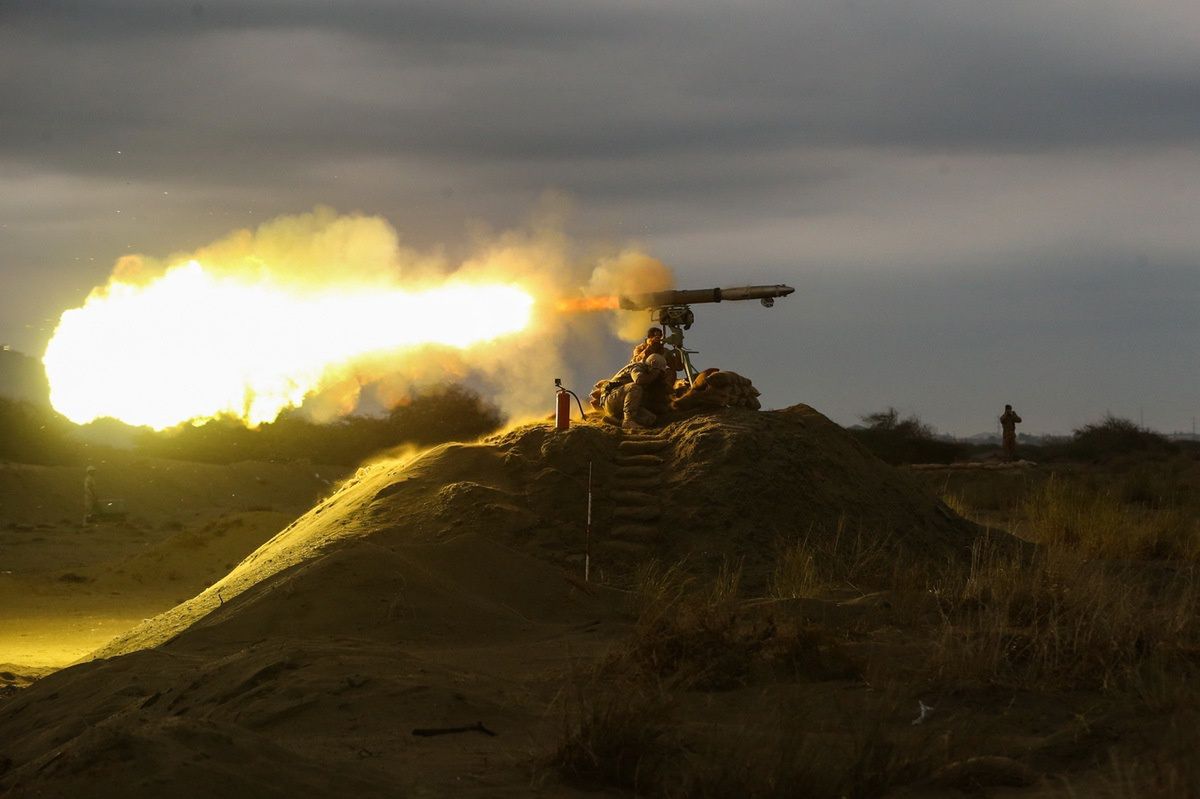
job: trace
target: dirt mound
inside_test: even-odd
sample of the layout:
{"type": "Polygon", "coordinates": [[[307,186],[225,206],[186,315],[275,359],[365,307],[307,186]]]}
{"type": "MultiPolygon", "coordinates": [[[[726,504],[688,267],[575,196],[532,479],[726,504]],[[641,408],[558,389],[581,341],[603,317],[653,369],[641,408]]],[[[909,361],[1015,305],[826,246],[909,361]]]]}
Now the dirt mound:
{"type": "MultiPolygon", "coordinates": [[[[380,557],[397,547],[438,544],[473,535],[555,565],[575,568],[583,559],[589,469],[592,477],[595,564],[600,577],[619,584],[638,561],[689,557],[699,564],[735,558],[742,562],[751,584],[773,560],[780,542],[859,535],[886,542],[899,554],[939,561],[966,553],[976,530],[933,498],[910,477],[878,461],[842,429],[811,408],[803,405],[775,412],[728,410],[678,421],[648,435],[631,437],[605,425],[580,425],[560,434],[544,425],[526,426],[476,444],[450,444],[437,447],[408,462],[389,462],[362,469],[338,491],[242,562],[225,578],[186,603],[132,631],[100,651],[105,656],[162,643],[252,587],[263,592],[276,574],[296,568],[313,575],[329,567],[317,561],[347,546],[367,546],[380,557]]],[[[327,591],[352,585],[343,581],[320,581],[327,591]]],[[[442,550],[429,547],[425,557],[442,550]]]]}
{"type": "Polygon", "coordinates": [[[935,560],[965,555],[976,531],[902,473],[873,458],[840,428],[806,405],[769,413],[734,409],[678,421],[646,435],[628,436],[608,426],[584,424],[558,434],[543,425],[525,426],[475,444],[444,444],[413,459],[368,466],[204,592],[103,647],[98,660],[50,675],[0,707],[0,764],[7,756],[14,767],[0,782],[15,795],[76,795],[84,775],[110,774],[113,795],[162,795],[176,790],[178,780],[211,780],[237,792],[263,793],[269,775],[286,773],[280,790],[324,793],[338,774],[356,773],[359,793],[395,795],[397,774],[418,774],[431,794],[525,795],[528,769],[512,758],[523,740],[545,726],[551,687],[576,656],[596,651],[624,613],[612,590],[580,582],[590,472],[593,503],[594,575],[618,586],[639,561],[687,557],[699,567],[736,557],[751,581],[762,580],[780,541],[831,539],[852,533],[881,540],[898,553],[935,560]],[[481,720],[502,735],[409,740],[408,727],[461,727],[481,720]],[[370,777],[376,765],[391,776],[391,783],[370,777]],[[479,773],[461,771],[465,756],[479,773]]]}
{"type": "Polygon", "coordinates": [[[44,466],[0,462],[0,608],[0,660],[26,667],[60,667],[82,657],[117,634],[186,600],[221,578],[285,526],[303,514],[347,472],[344,468],[304,463],[247,462],[225,465],[200,464],[145,457],[130,452],[112,451],[96,461],[101,498],[121,498],[127,517],[83,526],[83,466],[44,466]]]}

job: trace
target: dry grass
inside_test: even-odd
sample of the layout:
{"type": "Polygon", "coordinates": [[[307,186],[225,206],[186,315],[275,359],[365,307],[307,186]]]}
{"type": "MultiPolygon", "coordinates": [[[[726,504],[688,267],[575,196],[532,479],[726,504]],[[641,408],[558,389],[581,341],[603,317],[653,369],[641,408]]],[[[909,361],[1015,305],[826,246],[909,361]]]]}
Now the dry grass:
{"type": "Polygon", "coordinates": [[[1195,614],[1200,610],[1200,595],[1192,572],[1147,575],[1131,567],[1084,561],[1064,551],[1048,547],[1028,560],[982,543],[976,546],[967,574],[948,578],[938,590],[943,623],[930,664],[942,678],[965,678],[1018,687],[1077,687],[1110,691],[1135,687],[1145,664],[1158,663],[1187,667],[1200,640],[1195,614]]]}
{"type": "Polygon", "coordinates": [[[570,783],[586,786],[610,786],[630,790],[636,793],[657,792],[667,768],[682,757],[681,744],[670,726],[675,702],[661,684],[644,679],[644,675],[624,676],[607,666],[588,673],[576,673],[569,684],[563,707],[562,730],[557,744],[547,763],[570,783]]]}
{"type": "Polygon", "coordinates": [[[684,562],[666,566],[652,562],[641,571],[634,595],[638,616],[628,638],[590,672],[574,674],[563,704],[562,732],[548,763],[568,782],[590,786],[611,786],[655,796],[793,796],[797,779],[829,785],[827,791],[812,796],[868,796],[870,792],[845,792],[844,787],[862,763],[874,763],[880,743],[874,737],[809,731],[804,708],[779,709],[776,725],[745,729],[675,724],[682,701],[709,692],[736,689],[756,680],[826,679],[856,672],[825,632],[793,623],[777,624],[764,605],[748,605],[741,595],[741,565],[729,562],[708,581],[689,575],[684,562]],[[768,769],[748,776],[742,768],[768,769]]]}
{"type": "Polygon", "coordinates": [[[864,590],[867,586],[879,587],[891,584],[897,573],[898,551],[891,534],[866,530],[857,525],[852,531],[846,517],[841,516],[832,532],[810,530],[804,535],[795,539],[781,538],[776,545],[776,564],[768,582],[769,593],[776,598],[787,599],[816,596],[824,590],[836,589],[864,590]]]}
{"type": "Polygon", "coordinates": [[[1109,489],[1094,488],[1081,481],[1053,476],[1029,493],[1020,507],[1025,521],[1020,531],[1032,540],[1058,549],[1068,549],[1080,556],[1110,559],[1167,559],[1193,561],[1200,560],[1200,518],[1188,508],[1175,505],[1146,504],[1143,499],[1155,496],[1152,490],[1143,486],[1129,492],[1139,500],[1135,503],[1123,501],[1123,490],[1119,485],[1109,489]]]}
{"type": "Polygon", "coordinates": [[[815,596],[825,583],[818,568],[814,554],[805,540],[789,543],[782,543],[778,547],[775,568],[769,580],[769,589],[771,596],[781,599],[792,599],[815,596]]]}
{"type": "Polygon", "coordinates": [[[900,706],[900,693],[884,689],[854,713],[823,721],[808,717],[805,707],[783,706],[768,723],[729,731],[714,740],[698,741],[678,788],[667,795],[717,799],[744,797],[748,799],[783,799],[800,796],[812,799],[875,799],[892,789],[927,778],[951,758],[944,738],[929,728],[911,726],[900,706]]]}
{"type": "Polygon", "coordinates": [[[741,611],[741,566],[727,562],[710,581],[701,581],[689,575],[683,561],[666,568],[652,562],[639,572],[635,594],[638,616],[628,643],[618,657],[628,660],[638,669],[662,679],[672,679],[702,690],[722,690],[744,684],[755,658],[776,631],[771,623],[749,618],[741,611]]]}
{"type": "MultiPolygon", "coordinates": [[[[591,676],[580,678],[553,763],[568,779],[666,797],[874,797],[907,785],[919,791],[955,770],[948,763],[1008,762],[1019,772],[1035,761],[1050,773],[1043,787],[1065,797],[1200,797],[1200,765],[1191,752],[1200,731],[1200,589],[1194,508],[1151,480],[1098,482],[1095,474],[1020,481],[998,473],[999,488],[974,492],[1005,508],[1004,518],[1039,545],[1019,546],[1003,535],[977,541],[968,564],[900,561],[889,539],[839,524],[837,529],[781,539],[768,587],[774,601],[745,601],[739,564],[728,564],[714,578],[700,579],[683,564],[645,566],[636,579],[635,621],[629,637],[591,676]],[[1042,756],[1019,717],[1006,722],[1007,706],[1019,694],[1034,707],[1067,703],[1084,731],[1048,734],[1042,756]],[[712,691],[746,689],[739,697],[764,696],[775,715],[761,720],[711,718],[712,691]],[[884,591],[888,604],[829,616],[828,629],[805,620],[803,608],[833,606],[849,592],[884,591]],[[976,710],[939,711],[928,724],[913,726],[915,696],[951,697],[964,693],[985,703],[976,710]],[[844,680],[836,690],[847,702],[840,714],[797,701],[811,681],[844,680]],[[1111,730],[1063,755],[1054,747],[1088,732],[1091,721],[1111,730]],[[787,622],[770,617],[771,608],[793,609],[787,622]],[[848,666],[847,650],[861,662],[848,666]],[[941,713],[967,714],[951,721],[941,713]]],[[[975,510],[968,495],[948,492],[947,503],[964,516],[975,510]]],[[[967,781],[964,790],[988,784],[967,781]]]]}

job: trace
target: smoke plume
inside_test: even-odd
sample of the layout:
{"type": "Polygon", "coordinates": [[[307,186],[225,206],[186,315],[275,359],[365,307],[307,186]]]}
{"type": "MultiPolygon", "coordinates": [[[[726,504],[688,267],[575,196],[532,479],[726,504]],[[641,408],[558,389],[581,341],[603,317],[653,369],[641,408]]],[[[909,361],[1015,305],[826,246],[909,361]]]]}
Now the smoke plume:
{"type": "MultiPolygon", "coordinates": [[[[433,344],[407,347],[400,351],[380,351],[324,364],[302,399],[304,413],[323,422],[348,414],[388,410],[426,387],[451,381],[466,381],[513,415],[545,412],[555,376],[581,387],[621,366],[611,362],[612,335],[631,341],[643,335],[649,317],[643,312],[562,313],[557,304],[560,300],[662,290],[674,286],[670,269],[635,247],[600,249],[571,240],[561,219],[544,213],[522,229],[477,234],[459,258],[448,255],[449,247],[424,252],[404,245],[398,231],[383,218],[358,214],[343,215],[325,206],[308,213],[276,218],[253,229],[240,229],[199,249],[159,259],[139,254],[120,258],[107,285],[94,291],[88,302],[151,285],[190,262],[199,262],[207,274],[248,284],[266,283],[313,295],[325,290],[367,292],[420,291],[450,285],[511,284],[534,296],[531,322],[524,330],[463,348],[433,344]]],[[[490,314],[486,307],[449,306],[431,325],[440,328],[430,340],[447,340],[447,335],[490,314]]],[[[285,324],[299,336],[319,320],[293,319],[285,324]]],[[[238,335],[288,337],[290,330],[247,330],[238,335]]],[[[230,322],[214,313],[213,331],[230,322]]]]}

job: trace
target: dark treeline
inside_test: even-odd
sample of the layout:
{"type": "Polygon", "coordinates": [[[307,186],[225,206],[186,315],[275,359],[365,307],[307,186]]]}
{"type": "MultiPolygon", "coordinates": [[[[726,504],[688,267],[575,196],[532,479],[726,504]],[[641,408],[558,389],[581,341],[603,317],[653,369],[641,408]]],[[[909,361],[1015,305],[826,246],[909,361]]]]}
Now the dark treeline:
{"type": "MultiPolygon", "coordinates": [[[[1188,442],[1174,442],[1129,420],[1109,415],[1101,420],[1078,428],[1071,435],[1037,445],[1021,443],[1018,448],[1018,456],[1036,461],[1105,462],[1123,459],[1166,458],[1182,454],[1200,457],[1200,448],[1188,442]]],[[[851,434],[880,459],[892,464],[947,463],[984,457],[999,451],[998,445],[949,440],[937,437],[933,429],[913,414],[902,418],[896,408],[890,408],[860,417],[864,426],[850,429],[851,434]]]]}
{"type": "MultiPolygon", "coordinates": [[[[140,432],[133,437],[135,453],[147,456],[217,463],[257,460],[300,460],[353,466],[381,451],[407,444],[426,446],[449,441],[471,440],[496,430],[505,422],[499,410],[471,390],[458,385],[448,385],[414,396],[411,401],[380,417],[352,416],[330,424],[316,424],[293,412],[253,430],[234,420],[214,420],[200,426],[184,425],[162,433],[140,432]]],[[[49,465],[81,465],[104,455],[110,448],[87,443],[74,434],[79,428],[47,407],[27,401],[0,398],[0,460],[49,465]]],[[[1200,446],[1187,442],[1173,442],[1126,419],[1110,416],[1075,430],[1071,436],[1038,445],[1020,444],[1018,456],[1037,461],[1103,462],[1124,459],[1169,458],[1179,455],[1200,457],[1200,446]]],[[[943,463],[982,458],[998,452],[998,445],[945,440],[913,414],[903,418],[893,407],[861,417],[864,425],[848,431],[874,455],[891,464],[943,463]]]]}
{"type": "Polygon", "coordinates": [[[498,409],[467,388],[452,384],[414,396],[409,403],[399,406],[383,417],[352,416],[329,424],[318,424],[304,419],[294,412],[282,415],[276,422],[249,429],[236,420],[215,420],[200,426],[185,426],[162,433],[143,433],[138,440],[135,448],[142,454],[158,457],[217,463],[253,460],[306,460],[323,463],[355,465],[377,452],[405,444],[424,446],[451,441],[473,439],[497,429],[504,421],[498,409]]]}
{"type": "Polygon", "coordinates": [[[932,427],[924,423],[913,414],[902,419],[895,408],[890,407],[885,410],[860,417],[865,427],[851,428],[850,432],[869,450],[882,460],[891,464],[932,463],[949,463],[969,456],[971,448],[965,444],[936,438],[932,427]]]}
{"type": "Polygon", "coordinates": [[[71,423],[48,407],[23,400],[0,398],[0,460],[47,465],[78,463],[83,456],[81,445],[70,437],[71,423]]]}
{"type": "MultiPolygon", "coordinates": [[[[278,421],[251,430],[236,420],[214,420],[199,426],[184,425],[161,433],[147,431],[136,434],[134,452],[147,456],[216,463],[227,463],[250,460],[297,460],[353,466],[381,451],[407,444],[426,446],[449,441],[470,440],[498,429],[505,420],[498,408],[482,399],[476,392],[458,385],[447,385],[415,396],[383,417],[352,416],[330,424],[316,424],[294,413],[283,414],[278,421]]],[[[78,465],[96,457],[102,448],[84,443],[71,435],[76,427],[53,411],[26,402],[0,399],[0,460],[41,464],[78,465]]]]}

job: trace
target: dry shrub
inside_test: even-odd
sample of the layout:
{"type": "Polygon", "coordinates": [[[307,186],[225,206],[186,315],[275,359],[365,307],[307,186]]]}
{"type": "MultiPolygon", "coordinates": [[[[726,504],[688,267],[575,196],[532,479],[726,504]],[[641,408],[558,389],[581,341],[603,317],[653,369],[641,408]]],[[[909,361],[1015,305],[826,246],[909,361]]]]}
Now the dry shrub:
{"type": "Polygon", "coordinates": [[[639,564],[634,573],[631,597],[634,612],[641,618],[674,606],[692,589],[695,579],[689,572],[686,558],[664,567],[656,558],[639,564]]]}
{"type": "Polygon", "coordinates": [[[969,518],[972,511],[961,494],[944,492],[940,496],[941,501],[952,511],[957,515],[964,518],[969,518]]]}
{"type": "Polygon", "coordinates": [[[771,596],[781,599],[792,599],[814,596],[823,585],[814,555],[805,540],[788,544],[782,544],[777,547],[776,565],[769,580],[769,589],[771,596]]]}
{"type": "MultiPolygon", "coordinates": [[[[1026,524],[1024,530],[1031,539],[1051,547],[1068,549],[1083,556],[1117,559],[1161,559],[1200,560],[1200,519],[1183,508],[1123,503],[1121,491],[1093,488],[1079,481],[1053,476],[1029,493],[1021,507],[1026,524]]],[[[1138,487],[1138,495],[1153,496],[1152,489],[1138,487]]]]}
{"type": "Polygon", "coordinates": [[[672,797],[773,799],[800,795],[814,799],[863,799],[880,796],[890,789],[925,778],[947,762],[946,738],[932,728],[914,727],[891,691],[859,711],[823,724],[812,721],[802,706],[782,707],[769,723],[735,727],[718,724],[674,724],[678,704],[665,683],[646,680],[644,672],[632,676],[613,671],[611,662],[587,677],[575,676],[560,739],[547,762],[569,783],[589,788],[616,787],[638,795],[672,797]]]}
{"type": "Polygon", "coordinates": [[[1177,716],[1170,720],[1166,746],[1158,751],[1135,753],[1111,752],[1108,765],[1100,776],[1090,775],[1086,778],[1064,778],[1059,795],[1064,799],[1142,799],[1149,796],[1158,799],[1196,799],[1200,794],[1200,763],[1195,756],[1194,743],[1200,735],[1200,718],[1193,713],[1185,717],[1177,716]]]}
{"type": "Polygon", "coordinates": [[[718,690],[732,688],[745,682],[755,657],[775,631],[773,624],[749,619],[742,613],[740,600],[741,566],[726,562],[711,582],[704,584],[686,575],[683,562],[664,568],[654,562],[639,572],[635,595],[638,599],[639,611],[633,633],[623,655],[640,669],[657,677],[674,679],[701,690],[718,690]]]}
{"type": "Polygon", "coordinates": [[[1190,572],[1152,579],[1129,568],[1080,560],[1061,550],[1045,549],[1028,559],[981,541],[974,549],[971,564],[965,575],[949,576],[938,592],[944,623],[931,663],[942,676],[977,679],[999,684],[1029,687],[1073,687],[1111,690],[1136,688],[1144,665],[1157,662],[1175,670],[1189,667],[1198,638],[1196,613],[1200,608],[1200,593],[1190,572]]]}
{"type": "Polygon", "coordinates": [[[841,516],[832,531],[810,529],[805,535],[797,539],[781,538],[776,544],[776,564],[768,583],[771,596],[783,599],[810,597],[827,588],[848,588],[858,590],[866,586],[892,585],[896,573],[899,551],[890,533],[876,534],[864,530],[860,524],[851,532],[846,516],[841,516]]]}
{"type": "Polygon", "coordinates": [[[563,723],[560,739],[547,762],[569,782],[585,786],[612,786],[640,793],[657,792],[665,769],[681,757],[680,744],[670,724],[674,703],[660,683],[645,680],[643,675],[622,675],[608,664],[588,674],[576,673],[569,686],[563,707],[563,723]]]}
{"type": "Polygon", "coordinates": [[[717,799],[744,797],[748,799],[782,799],[801,796],[811,799],[873,799],[896,787],[924,778],[948,761],[945,740],[932,728],[914,727],[901,709],[898,692],[883,690],[857,712],[824,724],[813,723],[802,707],[782,707],[773,722],[739,730],[734,735],[725,730],[721,740],[696,743],[680,786],[669,795],[717,799]]]}
{"type": "Polygon", "coordinates": [[[1075,430],[1071,440],[1065,446],[1067,453],[1074,458],[1098,461],[1108,460],[1123,455],[1138,454],[1143,457],[1168,454],[1175,451],[1178,447],[1162,436],[1129,420],[1107,414],[1101,421],[1085,425],[1075,430]]]}

